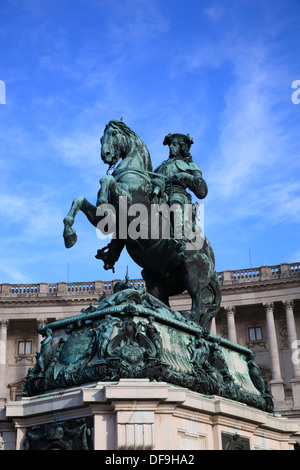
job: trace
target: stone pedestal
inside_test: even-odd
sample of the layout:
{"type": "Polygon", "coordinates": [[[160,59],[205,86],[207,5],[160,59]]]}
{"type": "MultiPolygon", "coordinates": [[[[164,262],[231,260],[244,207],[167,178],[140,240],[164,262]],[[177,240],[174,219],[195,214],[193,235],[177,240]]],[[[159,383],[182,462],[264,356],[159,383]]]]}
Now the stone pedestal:
{"type": "Polygon", "coordinates": [[[213,334],[163,304],[141,289],[125,288],[108,297],[104,296],[77,315],[51,323],[38,331],[44,338],[35,366],[28,370],[22,400],[18,402],[11,402],[6,405],[6,419],[14,428],[16,449],[33,450],[144,450],[151,451],[245,449],[290,449],[293,441],[292,434],[298,431],[298,424],[274,417],[272,396],[265,385],[251,350],[213,334]]]}
{"type": "Polygon", "coordinates": [[[163,382],[181,387],[206,395],[218,395],[269,412],[273,411],[273,401],[270,392],[267,388],[254,361],[254,355],[249,349],[213,334],[176,312],[168,308],[156,299],[142,290],[129,288],[99,300],[96,304],[92,304],[79,315],[54,322],[38,330],[45,338],[41,344],[41,350],[36,363],[28,372],[23,393],[27,397],[41,395],[53,391],[91,383],[118,381],[123,378],[134,379],[148,378],[152,381],[163,382]]]}
{"type": "MultiPolygon", "coordinates": [[[[170,451],[223,450],[231,440],[234,446],[238,441],[244,450],[291,450],[295,439],[291,436],[298,431],[298,424],[237,402],[215,396],[206,396],[182,387],[178,387],[162,382],[150,382],[146,379],[122,379],[115,383],[100,383],[48,393],[40,396],[24,398],[17,402],[8,402],[6,406],[6,419],[14,424],[16,450],[31,449],[54,449],[71,450],[71,446],[84,450],[123,450],[132,451],[137,450],[170,451]]],[[[5,451],[6,445],[5,440],[2,444],[5,451]]]]}

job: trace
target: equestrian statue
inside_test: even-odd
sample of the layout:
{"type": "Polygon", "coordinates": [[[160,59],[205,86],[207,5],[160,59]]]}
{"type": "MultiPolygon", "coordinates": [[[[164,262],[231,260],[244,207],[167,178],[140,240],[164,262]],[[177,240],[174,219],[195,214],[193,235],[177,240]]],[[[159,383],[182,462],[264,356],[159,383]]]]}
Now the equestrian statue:
{"type": "Polygon", "coordinates": [[[215,269],[214,253],[208,240],[197,225],[197,207],[192,202],[191,192],[199,199],[204,199],[207,194],[207,186],[199,167],[193,160],[190,151],[193,140],[188,134],[168,134],[162,143],[170,148],[169,158],[153,171],[150,155],[146,146],[137,134],[133,131],[121,120],[111,120],[105,127],[101,141],[101,158],[108,166],[107,174],[102,178],[95,206],[81,196],[74,199],[70,210],[64,220],[64,237],[65,245],[68,249],[75,244],[77,237],[72,225],[79,210],[83,212],[92,225],[98,228],[111,221],[113,228],[113,235],[109,245],[98,250],[96,257],[104,262],[104,269],[113,269],[123,249],[126,248],[130,256],[142,269],[142,275],[146,284],[146,291],[169,307],[169,298],[187,291],[191,299],[191,308],[186,314],[189,319],[207,329],[212,319],[219,311],[221,299],[220,287],[215,269]]]}

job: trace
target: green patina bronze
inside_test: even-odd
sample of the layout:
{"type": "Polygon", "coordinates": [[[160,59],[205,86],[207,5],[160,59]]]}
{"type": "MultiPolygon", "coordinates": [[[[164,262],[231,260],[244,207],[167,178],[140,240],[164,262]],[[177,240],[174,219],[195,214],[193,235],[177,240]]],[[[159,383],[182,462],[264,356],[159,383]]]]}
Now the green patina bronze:
{"type": "Polygon", "coordinates": [[[56,420],[52,423],[47,424],[37,425],[27,428],[26,436],[24,440],[24,450],[93,450],[93,440],[92,436],[93,432],[93,425],[92,418],[84,418],[80,419],[75,419],[68,421],[60,421],[56,420]]]}
{"type": "Polygon", "coordinates": [[[119,284],[111,296],[102,295],[97,302],[82,310],[81,314],[52,323],[38,331],[45,337],[35,368],[29,369],[24,391],[24,396],[31,396],[55,390],[98,381],[117,381],[121,378],[150,378],[150,380],[163,381],[180,386],[208,395],[217,395],[236,400],[266,411],[273,411],[272,398],[260,376],[258,367],[253,361],[253,354],[251,350],[212,334],[194,322],[167,307],[143,289],[127,286],[125,282],[119,284]]]}
{"type": "MultiPolygon", "coordinates": [[[[190,241],[187,237],[183,219],[174,217],[171,222],[170,238],[143,239],[123,238],[117,229],[115,236],[108,246],[98,250],[96,257],[103,260],[105,269],[113,268],[125,246],[133,260],[143,268],[143,276],[146,282],[146,290],[133,286],[128,277],[116,284],[112,295],[103,294],[95,304],[91,304],[78,315],[52,323],[39,330],[44,337],[35,366],[28,371],[24,389],[24,396],[31,396],[69,387],[101,381],[117,382],[121,378],[147,378],[189,388],[194,391],[207,395],[216,395],[235,400],[268,412],[273,410],[272,397],[263,380],[251,350],[210,333],[208,328],[212,319],[219,311],[221,299],[220,289],[216,273],[212,248],[205,236],[201,247],[193,250],[186,248],[190,241]],[[170,308],[169,298],[186,290],[189,294],[192,302],[191,311],[177,312],[170,308]],[[176,230],[183,234],[178,240],[174,235],[176,230]]],[[[106,127],[102,139],[101,155],[112,173],[103,177],[95,207],[82,197],[75,199],[67,216],[64,220],[64,240],[69,249],[76,241],[76,235],[72,226],[78,211],[82,210],[93,225],[97,226],[104,216],[97,215],[97,205],[110,204],[118,210],[119,196],[126,196],[129,206],[136,203],[144,204],[149,210],[153,204],[176,204],[179,208],[192,202],[188,189],[199,199],[206,198],[207,187],[199,167],[193,162],[190,151],[193,141],[189,135],[168,134],[163,142],[170,147],[170,157],[153,172],[149,153],[146,146],[136,134],[121,121],[112,120],[106,127]]],[[[33,431],[27,441],[33,446],[33,431]]],[[[130,217],[126,211],[126,223],[130,225],[130,217]]],[[[66,432],[67,440],[71,430],[68,426],[66,432]]],[[[189,222],[192,226],[196,223],[193,217],[189,222]]],[[[79,440],[77,445],[85,445],[79,440]]]]}
{"type": "Polygon", "coordinates": [[[205,198],[208,189],[198,165],[193,162],[190,150],[193,141],[189,135],[177,134],[168,134],[163,143],[170,146],[170,157],[153,172],[151,160],[147,147],[137,135],[122,121],[112,120],[105,128],[101,141],[101,157],[113,174],[104,176],[100,181],[101,185],[95,207],[83,197],[75,198],[69,212],[64,221],[64,236],[66,247],[73,246],[77,238],[72,226],[77,213],[80,209],[94,226],[98,226],[104,216],[97,215],[97,207],[104,204],[110,204],[116,208],[117,219],[115,237],[107,247],[98,250],[96,257],[104,261],[104,269],[111,269],[117,261],[124,247],[136,263],[143,268],[142,275],[145,280],[147,291],[169,306],[169,297],[182,293],[187,290],[192,300],[192,306],[189,317],[206,328],[219,309],[221,298],[220,289],[215,270],[215,262],[213,250],[207,238],[203,236],[200,248],[187,247],[197,229],[194,213],[189,221],[191,225],[190,230],[174,215],[173,220],[180,224],[179,231],[172,223],[170,232],[178,232],[183,236],[176,238],[170,234],[170,238],[153,238],[149,232],[148,237],[136,239],[119,233],[119,217],[125,217],[128,228],[132,219],[120,204],[120,197],[126,197],[129,207],[138,203],[147,209],[147,220],[143,221],[150,230],[152,225],[151,210],[153,204],[174,206],[180,209],[185,204],[191,204],[191,196],[186,190],[188,189],[199,198],[205,198]],[[188,241],[187,233],[192,235],[188,241]]]}

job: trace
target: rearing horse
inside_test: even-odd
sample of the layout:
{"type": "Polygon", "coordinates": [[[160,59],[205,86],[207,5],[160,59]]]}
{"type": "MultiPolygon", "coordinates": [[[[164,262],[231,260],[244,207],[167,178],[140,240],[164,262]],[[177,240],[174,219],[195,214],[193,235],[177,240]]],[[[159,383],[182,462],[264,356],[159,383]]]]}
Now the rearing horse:
{"type": "MultiPolygon", "coordinates": [[[[192,300],[191,319],[206,327],[219,310],[221,298],[220,289],[215,269],[214,255],[210,244],[206,238],[200,250],[185,250],[183,254],[178,252],[178,247],[173,239],[136,238],[132,238],[128,232],[126,237],[120,235],[118,222],[114,237],[107,247],[98,250],[97,258],[103,260],[105,269],[113,268],[124,247],[135,262],[143,268],[142,275],[145,280],[147,291],[169,306],[169,297],[187,290],[192,300]]],[[[76,233],[72,227],[77,213],[80,209],[92,224],[96,227],[103,218],[97,211],[97,207],[103,204],[110,204],[116,209],[117,221],[121,217],[120,197],[125,196],[129,207],[135,204],[143,205],[147,210],[146,225],[151,228],[151,206],[153,199],[153,187],[151,183],[154,177],[149,151],[140,139],[123,121],[113,120],[106,125],[101,141],[101,159],[113,170],[112,174],[104,176],[100,181],[101,186],[98,194],[96,206],[92,205],[83,197],[79,197],[74,200],[70,210],[64,221],[64,236],[66,248],[73,246],[77,239],[76,233]]],[[[127,227],[132,219],[127,212],[121,216],[126,218],[127,227]]]]}

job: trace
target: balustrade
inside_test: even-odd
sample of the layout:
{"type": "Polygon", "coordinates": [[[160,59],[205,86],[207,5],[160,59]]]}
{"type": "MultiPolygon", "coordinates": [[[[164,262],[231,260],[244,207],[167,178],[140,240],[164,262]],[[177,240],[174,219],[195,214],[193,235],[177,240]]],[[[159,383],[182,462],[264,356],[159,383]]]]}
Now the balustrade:
{"type": "Polygon", "coordinates": [[[49,286],[49,293],[56,293],[57,289],[57,285],[55,283],[54,285],[52,284],[50,285],[49,286]]]}
{"type": "Polygon", "coordinates": [[[38,284],[32,285],[33,284],[27,285],[21,285],[17,284],[19,285],[11,285],[11,294],[24,295],[37,294],[39,291],[39,286],[38,284]]]}
{"type": "Polygon", "coordinates": [[[253,269],[242,270],[234,271],[233,274],[233,279],[234,281],[238,281],[245,280],[243,281],[250,280],[260,278],[261,273],[259,268],[255,268],[253,269]]]}
{"type": "Polygon", "coordinates": [[[94,293],[94,283],[68,283],[68,293],[79,293],[77,294],[86,293],[94,293]]]}
{"type": "Polygon", "coordinates": [[[280,275],[280,266],[272,266],[270,267],[271,271],[271,275],[273,278],[281,276],[280,275]]]}
{"type": "Polygon", "coordinates": [[[291,264],[290,267],[290,271],[291,275],[299,275],[300,273],[300,264],[298,263],[296,264],[291,264]]]}
{"type": "MultiPolygon", "coordinates": [[[[62,295],[65,293],[70,295],[91,294],[100,293],[104,291],[107,293],[113,292],[114,286],[118,280],[110,281],[99,281],[78,283],[74,282],[70,283],[60,283],[20,284],[8,284],[6,283],[0,284],[0,296],[6,297],[11,296],[16,297],[21,296],[62,295]]],[[[293,263],[271,266],[264,266],[257,268],[253,268],[241,270],[227,270],[217,273],[218,280],[221,285],[226,284],[250,282],[255,282],[259,280],[274,279],[285,277],[289,277],[300,276],[300,263],[293,263]]],[[[144,279],[135,279],[130,281],[130,285],[140,288],[146,288],[144,279]]]]}

